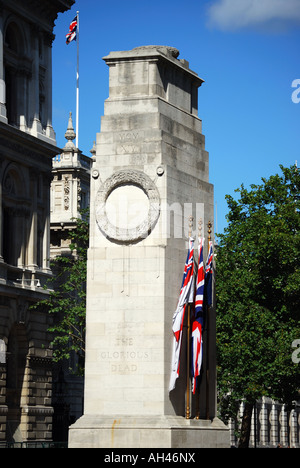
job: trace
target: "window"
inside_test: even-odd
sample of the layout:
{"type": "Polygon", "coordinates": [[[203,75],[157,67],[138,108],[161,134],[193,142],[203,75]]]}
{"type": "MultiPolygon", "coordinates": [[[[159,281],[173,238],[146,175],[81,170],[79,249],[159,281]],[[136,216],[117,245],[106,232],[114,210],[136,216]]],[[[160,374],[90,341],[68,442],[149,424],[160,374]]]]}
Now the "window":
{"type": "Polygon", "coordinates": [[[19,30],[16,24],[11,22],[7,28],[5,36],[5,46],[10,50],[16,53],[17,55],[20,51],[21,39],[19,30]]]}

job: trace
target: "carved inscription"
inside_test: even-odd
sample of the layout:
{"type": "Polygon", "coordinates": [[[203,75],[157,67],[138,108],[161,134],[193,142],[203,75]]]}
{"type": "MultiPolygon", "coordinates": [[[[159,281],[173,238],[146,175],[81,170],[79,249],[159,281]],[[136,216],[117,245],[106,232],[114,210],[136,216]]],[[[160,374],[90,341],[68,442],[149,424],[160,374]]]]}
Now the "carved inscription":
{"type": "Polygon", "coordinates": [[[143,132],[134,130],[135,131],[128,131],[120,133],[117,134],[117,139],[119,144],[117,146],[117,154],[135,154],[140,153],[141,148],[139,143],[137,142],[142,140],[144,135],[143,136],[143,132]]]}
{"type": "Polygon", "coordinates": [[[140,145],[128,144],[117,145],[117,154],[136,154],[140,152],[140,145]]]}
{"type": "Polygon", "coordinates": [[[139,139],[142,139],[144,135],[143,136],[143,132],[135,130],[136,131],[130,131],[119,133],[118,136],[119,141],[123,143],[124,142],[128,142],[135,141],[139,139]]]}
{"type": "Polygon", "coordinates": [[[135,373],[137,370],[137,365],[133,364],[129,365],[130,364],[112,364],[111,367],[111,372],[115,374],[123,375],[127,375],[133,373],[135,373]]]}
{"type": "Polygon", "coordinates": [[[117,336],[114,341],[114,351],[102,351],[100,354],[101,360],[108,361],[110,365],[110,370],[113,374],[126,375],[134,373],[138,371],[140,364],[146,361],[149,361],[151,357],[149,351],[144,349],[137,349],[134,337],[122,336],[117,336]]]}

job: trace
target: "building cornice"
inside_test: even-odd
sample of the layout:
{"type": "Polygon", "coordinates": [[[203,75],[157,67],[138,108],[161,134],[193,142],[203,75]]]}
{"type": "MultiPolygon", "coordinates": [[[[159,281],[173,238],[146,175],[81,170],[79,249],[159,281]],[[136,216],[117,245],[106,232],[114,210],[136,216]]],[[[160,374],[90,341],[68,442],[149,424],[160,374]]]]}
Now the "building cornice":
{"type": "Polygon", "coordinates": [[[52,30],[59,13],[62,13],[70,9],[74,4],[76,0],[25,0],[16,0],[13,2],[10,0],[0,0],[0,10],[7,9],[14,13],[18,16],[27,17],[28,20],[34,24],[38,23],[40,27],[44,27],[45,29],[52,30]]]}
{"type": "Polygon", "coordinates": [[[24,156],[32,157],[34,154],[37,158],[41,156],[44,158],[53,158],[62,151],[56,146],[49,143],[41,139],[35,137],[12,126],[7,124],[0,121],[0,153],[2,148],[5,148],[23,155],[24,156]]]}

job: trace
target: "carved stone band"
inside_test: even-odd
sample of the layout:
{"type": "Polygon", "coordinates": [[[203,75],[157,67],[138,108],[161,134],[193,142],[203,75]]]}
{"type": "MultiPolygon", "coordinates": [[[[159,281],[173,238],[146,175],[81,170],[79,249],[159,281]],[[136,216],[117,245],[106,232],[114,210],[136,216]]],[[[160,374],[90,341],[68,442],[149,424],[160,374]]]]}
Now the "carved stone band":
{"type": "Polygon", "coordinates": [[[101,232],[109,239],[118,243],[132,243],[137,242],[147,237],[153,229],[159,217],[160,211],[160,196],[155,184],[145,173],[135,170],[124,169],[116,172],[105,181],[100,187],[97,194],[96,203],[96,221],[101,232]],[[147,196],[149,203],[149,209],[143,221],[133,228],[124,228],[113,225],[107,216],[106,209],[106,202],[111,193],[116,189],[123,186],[129,186],[131,185],[140,188],[147,196]]]}

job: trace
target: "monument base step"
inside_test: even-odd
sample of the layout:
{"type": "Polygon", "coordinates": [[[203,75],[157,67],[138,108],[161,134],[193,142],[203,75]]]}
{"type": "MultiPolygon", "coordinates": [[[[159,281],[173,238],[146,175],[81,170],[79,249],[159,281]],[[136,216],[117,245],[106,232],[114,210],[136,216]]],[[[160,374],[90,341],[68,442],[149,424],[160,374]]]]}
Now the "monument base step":
{"type": "Polygon", "coordinates": [[[69,428],[69,448],[182,448],[230,448],[229,429],[217,417],[213,421],[205,420],[187,419],[177,416],[145,416],[117,415],[111,416],[89,415],[84,415],[73,425],[69,428]]]}

